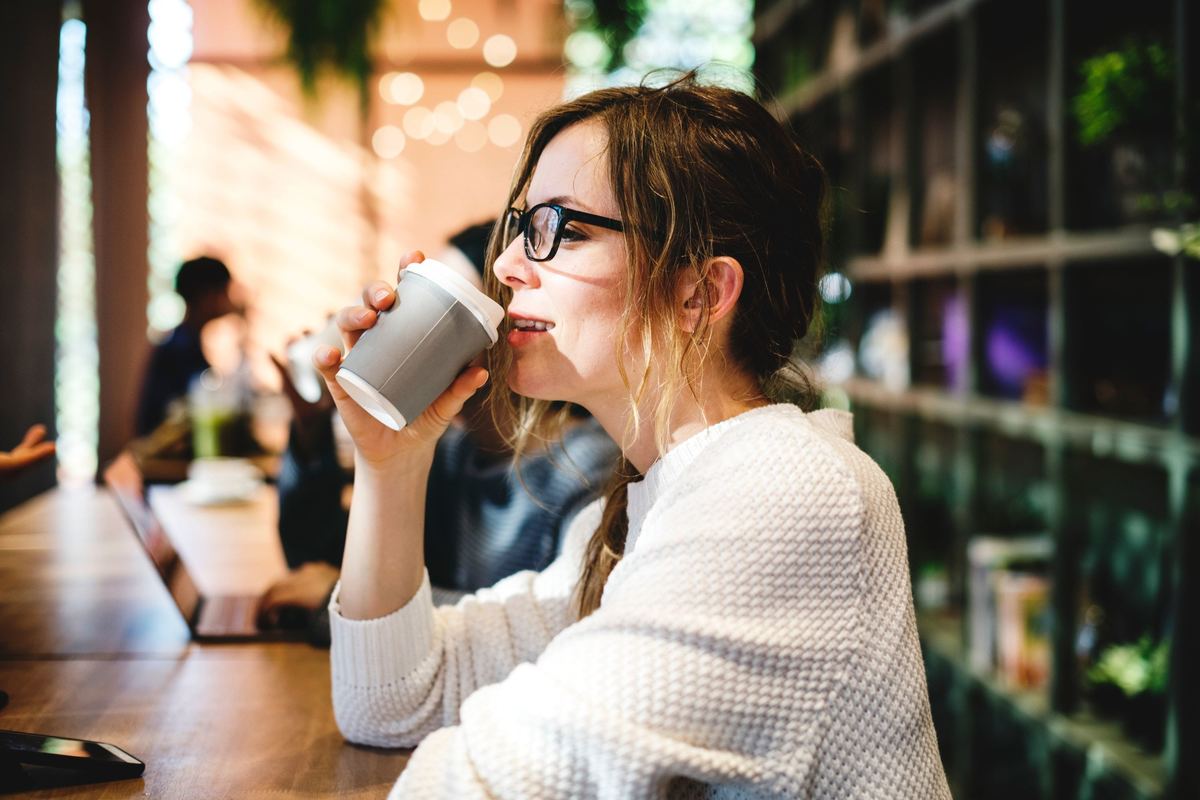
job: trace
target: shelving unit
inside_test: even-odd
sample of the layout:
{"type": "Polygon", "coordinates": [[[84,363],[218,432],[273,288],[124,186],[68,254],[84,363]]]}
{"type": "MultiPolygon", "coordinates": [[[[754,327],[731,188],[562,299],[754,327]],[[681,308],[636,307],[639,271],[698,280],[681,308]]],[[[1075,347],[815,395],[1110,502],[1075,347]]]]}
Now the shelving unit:
{"type": "Polygon", "coordinates": [[[1200,12],[1186,0],[1144,0],[1137,4],[1073,0],[760,0],[756,18],[757,76],[779,116],[826,166],[832,189],[830,268],[847,274],[853,290],[846,307],[834,310],[823,344],[855,353],[855,375],[829,390],[855,411],[857,439],[893,479],[908,524],[914,581],[932,561],[948,575],[949,610],[920,616],[935,718],[956,797],[1200,798],[1200,713],[1189,677],[1200,674],[1200,620],[1186,576],[1200,577],[1200,335],[1200,263],[1157,251],[1151,231],[1200,215],[1165,200],[1200,194],[1200,12]],[[969,665],[965,604],[968,544],[975,536],[1034,533],[1050,535],[1051,680],[1041,691],[1016,690],[969,665]],[[1150,753],[1093,709],[1083,678],[1082,621],[1097,607],[1104,611],[1101,644],[1148,636],[1172,641],[1164,749],[1150,753]],[[1083,143],[1082,64],[1100,52],[1168,52],[1168,77],[1145,82],[1155,106],[1097,144],[1083,143]]]}

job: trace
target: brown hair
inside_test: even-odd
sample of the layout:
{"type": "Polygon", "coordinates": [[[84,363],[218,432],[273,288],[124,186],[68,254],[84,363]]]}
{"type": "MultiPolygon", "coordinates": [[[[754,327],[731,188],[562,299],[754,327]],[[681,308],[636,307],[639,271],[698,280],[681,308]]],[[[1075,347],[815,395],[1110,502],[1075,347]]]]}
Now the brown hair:
{"type": "MultiPolygon", "coordinates": [[[[514,206],[526,191],[543,150],[557,134],[575,123],[594,120],[606,129],[609,180],[624,222],[627,259],[624,314],[615,359],[630,394],[633,434],[643,423],[637,412],[648,391],[654,391],[654,431],[662,453],[673,400],[685,391],[697,396],[700,365],[710,356],[723,357],[706,349],[709,327],[705,309],[695,332],[686,332],[678,323],[674,289],[685,270],[694,270],[703,282],[708,263],[715,256],[733,257],[741,264],[745,279],[731,325],[729,359],[761,388],[762,394],[777,400],[791,386],[790,402],[810,400],[813,390],[795,371],[789,360],[794,342],[804,337],[815,315],[816,283],[824,252],[825,176],[818,162],[796,144],[784,127],[750,96],[722,87],[700,85],[690,73],[663,87],[626,87],[597,90],[544,112],[533,124],[514,176],[507,205],[514,206]],[[630,376],[618,355],[632,347],[646,355],[643,374],[630,376]]],[[[626,489],[640,475],[622,458],[607,489],[602,520],[589,545],[577,598],[581,618],[598,607],[606,579],[622,556],[627,530],[626,489]]],[[[550,403],[516,396],[506,387],[511,355],[504,346],[489,350],[493,407],[498,419],[515,420],[512,443],[516,458],[534,442],[557,435],[563,418],[550,403]]],[[[488,290],[506,307],[512,293],[488,270],[488,290]]],[[[487,262],[492,264],[505,245],[494,233],[487,262]]]]}

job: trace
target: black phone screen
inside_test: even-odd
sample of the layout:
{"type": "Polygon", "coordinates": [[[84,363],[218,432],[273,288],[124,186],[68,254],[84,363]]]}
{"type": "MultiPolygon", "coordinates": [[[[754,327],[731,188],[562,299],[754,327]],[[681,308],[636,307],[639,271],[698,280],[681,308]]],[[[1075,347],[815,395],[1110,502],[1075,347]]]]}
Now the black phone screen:
{"type": "Polygon", "coordinates": [[[13,753],[38,753],[63,757],[86,758],[129,763],[127,759],[97,742],[7,731],[0,731],[0,749],[13,753]]]}
{"type": "Polygon", "coordinates": [[[118,747],[107,743],[54,736],[34,733],[0,730],[0,759],[30,766],[74,770],[91,773],[99,777],[135,777],[144,771],[144,764],[118,747]]]}

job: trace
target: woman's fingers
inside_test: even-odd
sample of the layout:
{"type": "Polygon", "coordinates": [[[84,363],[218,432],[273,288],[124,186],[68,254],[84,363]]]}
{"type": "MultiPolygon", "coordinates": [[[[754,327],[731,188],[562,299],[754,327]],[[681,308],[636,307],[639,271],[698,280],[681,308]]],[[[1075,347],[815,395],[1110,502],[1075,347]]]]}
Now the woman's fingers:
{"type": "Polygon", "coordinates": [[[373,326],[379,317],[377,311],[364,305],[346,307],[337,312],[335,316],[337,325],[342,337],[345,349],[349,350],[357,341],[364,331],[373,326]]]}
{"type": "Polygon", "coordinates": [[[399,259],[399,265],[397,277],[397,282],[400,279],[400,275],[406,267],[414,263],[419,263],[425,260],[425,256],[421,250],[414,250],[406,253],[399,259]]]}
{"type": "Polygon", "coordinates": [[[324,379],[331,394],[338,403],[348,396],[335,379],[336,374],[341,365],[342,355],[337,349],[329,346],[321,346],[316,349],[313,356],[313,364],[324,379]]]}
{"type": "Polygon", "coordinates": [[[412,425],[415,433],[423,437],[429,436],[436,440],[445,430],[453,418],[461,412],[466,401],[485,384],[489,376],[487,370],[481,367],[471,366],[464,370],[455,380],[412,425]]]}
{"type": "Polygon", "coordinates": [[[397,298],[393,287],[382,281],[375,281],[365,287],[363,293],[363,306],[381,311],[390,309],[397,298]]]}

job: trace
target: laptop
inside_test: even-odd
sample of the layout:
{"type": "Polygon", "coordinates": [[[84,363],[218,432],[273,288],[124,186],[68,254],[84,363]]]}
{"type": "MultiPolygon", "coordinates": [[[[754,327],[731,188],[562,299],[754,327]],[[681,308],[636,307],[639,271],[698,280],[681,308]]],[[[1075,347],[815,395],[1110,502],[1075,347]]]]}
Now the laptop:
{"type": "MultiPolygon", "coordinates": [[[[187,624],[194,639],[202,641],[252,641],[302,639],[305,634],[295,617],[287,619],[291,624],[274,628],[261,627],[258,620],[258,609],[261,592],[230,589],[207,593],[201,592],[193,570],[181,555],[152,508],[135,461],[128,453],[123,453],[104,471],[105,482],[113,492],[138,539],[187,624]]],[[[269,556],[258,560],[266,565],[268,573],[286,571],[281,558],[271,560],[269,556]]],[[[152,491],[171,492],[175,487],[156,487],[152,491]]],[[[272,526],[270,536],[277,536],[272,526]]]]}

